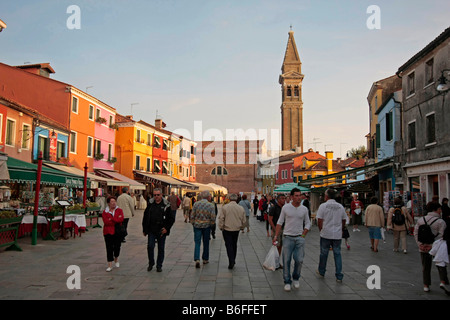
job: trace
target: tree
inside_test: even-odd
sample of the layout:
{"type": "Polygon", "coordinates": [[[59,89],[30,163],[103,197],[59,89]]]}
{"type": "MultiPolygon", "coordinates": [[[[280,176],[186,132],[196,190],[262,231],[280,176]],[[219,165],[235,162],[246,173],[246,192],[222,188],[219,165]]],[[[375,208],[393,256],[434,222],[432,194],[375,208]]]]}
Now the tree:
{"type": "Polygon", "coordinates": [[[365,146],[363,145],[360,146],[355,148],[350,149],[352,150],[347,151],[347,157],[354,157],[352,158],[360,159],[367,155],[367,150],[365,146]]]}

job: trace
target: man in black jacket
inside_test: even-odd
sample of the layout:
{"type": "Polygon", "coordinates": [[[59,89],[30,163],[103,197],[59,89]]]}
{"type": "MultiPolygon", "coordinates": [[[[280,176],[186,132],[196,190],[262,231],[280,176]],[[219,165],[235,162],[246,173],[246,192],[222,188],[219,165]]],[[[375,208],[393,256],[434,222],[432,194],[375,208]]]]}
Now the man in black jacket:
{"type": "Polygon", "coordinates": [[[170,232],[170,230],[174,222],[174,218],[171,212],[170,202],[162,198],[162,189],[156,188],[153,193],[154,197],[150,199],[146,209],[145,209],[142,223],[144,236],[148,236],[148,245],[147,247],[149,263],[147,270],[151,271],[155,263],[154,254],[155,243],[158,243],[158,252],[156,264],[157,272],[161,272],[164,258],[165,241],[170,232]]]}

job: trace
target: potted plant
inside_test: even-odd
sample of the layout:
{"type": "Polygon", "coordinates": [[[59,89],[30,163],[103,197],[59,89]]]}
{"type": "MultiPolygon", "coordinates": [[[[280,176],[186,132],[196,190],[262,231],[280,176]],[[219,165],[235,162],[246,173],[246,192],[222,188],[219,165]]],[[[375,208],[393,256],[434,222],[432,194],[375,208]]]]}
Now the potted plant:
{"type": "Polygon", "coordinates": [[[117,160],[117,158],[116,157],[112,157],[107,160],[107,161],[112,164],[114,164],[117,160]]]}
{"type": "Polygon", "coordinates": [[[102,153],[97,153],[97,155],[96,153],[94,157],[96,161],[97,159],[98,161],[103,159],[104,158],[104,154],[102,153]]]}
{"type": "Polygon", "coordinates": [[[108,121],[104,118],[102,117],[98,117],[94,120],[98,123],[103,124],[107,122],[108,121]]]}

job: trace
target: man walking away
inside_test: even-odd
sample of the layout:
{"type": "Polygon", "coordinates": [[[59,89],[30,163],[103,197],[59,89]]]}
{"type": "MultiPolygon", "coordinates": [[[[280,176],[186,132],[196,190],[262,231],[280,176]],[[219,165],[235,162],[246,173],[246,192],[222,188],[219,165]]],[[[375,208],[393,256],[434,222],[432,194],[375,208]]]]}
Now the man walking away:
{"type": "Polygon", "coordinates": [[[196,268],[200,268],[200,249],[201,243],[203,240],[203,251],[202,256],[203,264],[207,264],[209,261],[209,244],[211,231],[211,227],[215,225],[215,221],[216,217],[214,204],[210,202],[211,198],[211,195],[209,191],[202,191],[201,196],[202,200],[196,202],[193,207],[192,212],[190,216],[190,221],[193,225],[195,246],[194,253],[194,259],[196,268]]]}
{"type": "MultiPolygon", "coordinates": [[[[284,290],[289,292],[291,289],[291,283],[293,283],[294,288],[299,288],[300,284],[299,281],[301,274],[301,270],[304,257],[305,238],[311,226],[307,208],[301,205],[301,192],[297,187],[291,190],[292,202],[284,205],[282,208],[280,216],[278,220],[274,239],[277,239],[281,233],[283,223],[284,223],[283,236],[283,247],[282,251],[283,271],[283,277],[285,285],[284,290]],[[292,282],[290,271],[292,258],[294,261],[294,268],[292,274],[292,282]]],[[[274,245],[277,245],[274,240],[274,245]]]]}
{"type": "Polygon", "coordinates": [[[171,212],[173,216],[174,221],[175,221],[176,215],[177,210],[179,206],[179,199],[177,195],[174,194],[176,193],[172,191],[170,197],[169,195],[168,200],[170,204],[171,208],[171,212]]]}
{"type": "MultiPolygon", "coordinates": [[[[128,190],[127,186],[122,188],[122,193],[117,199],[117,206],[123,210],[124,216],[123,226],[125,227],[125,231],[127,231],[127,227],[128,225],[129,219],[135,215],[134,202],[133,198],[128,194],[128,190]]],[[[129,233],[125,232],[125,236],[123,237],[122,242],[125,242],[125,237],[129,233]]]]}
{"type": "Polygon", "coordinates": [[[161,272],[164,259],[165,242],[167,237],[174,222],[174,220],[171,212],[170,203],[162,197],[162,189],[156,188],[153,193],[154,197],[150,199],[144,214],[142,223],[144,236],[148,236],[148,242],[147,249],[149,264],[147,271],[151,271],[155,263],[154,256],[154,252],[155,244],[158,243],[158,252],[156,264],[157,266],[157,272],[161,272]]]}
{"type": "Polygon", "coordinates": [[[237,199],[237,194],[230,194],[229,197],[230,202],[223,206],[221,214],[219,216],[219,228],[222,232],[225,243],[227,254],[229,261],[228,269],[232,269],[234,268],[237,251],[237,244],[239,235],[239,231],[244,229],[245,219],[245,214],[244,210],[241,206],[236,203],[237,199]]]}
{"type": "Polygon", "coordinates": [[[328,255],[331,246],[333,251],[335,263],[335,274],[337,283],[341,283],[343,278],[342,268],[341,245],[342,233],[345,227],[346,219],[346,213],[344,207],[335,201],[337,191],[333,189],[327,189],[325,193],[325,202],[320,205],[317,213],[318,225],[320,232],[320,255],[318,273],[321,277],[325,276],[328,255]]]}

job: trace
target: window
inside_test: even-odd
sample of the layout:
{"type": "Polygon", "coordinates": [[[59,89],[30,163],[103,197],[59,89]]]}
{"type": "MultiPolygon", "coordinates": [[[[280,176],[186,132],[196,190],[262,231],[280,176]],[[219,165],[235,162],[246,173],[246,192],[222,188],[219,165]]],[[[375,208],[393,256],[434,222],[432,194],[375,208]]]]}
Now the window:
{"type": "Polygon", "coordinates": [[[76,147],[77,137],[77,133],[75,132],[71,132],[70,135],[70,152],[72,153],[76,153],[76,147]]]}
{"type": "Polygon", "coordinates": [[[38,139],[38,155],[41,151],[42,153],[44,161],[45,160],[49,160],[49,142],[47,137],[39,136],[38,139]]]}
{"type": "Polygon", "coordinates": [[[151,158],[147,158],[146,163],[146,171],[149,172],[151,171],[151,158]]]}
{"type": "MultiPolygon", "coordinates": [[[[218,167],[213,168],[211,172],[211,175],[218,175],[216,176],[224,175],[228,175],[228,172],[226,168],[221,166],[216,166],[218,167]]],[[[193,167],[191,167],[192,169],[193,171],[193,167]]],[[[194,176],[194,174],[191,175],[194,176]]]]}
{"type": "Polygon", "coordinates": [[[100,118],[101,116],[101,111],[98,107],[96,110],[96,120],[100,118]]]}
{"type": "Polygon", "coordinates": [[[154,172],[159,173],[161,171],[160,162],[159,160],[155,159],[154,160],[153,164],[154,170],[154,172]]]}
{"type": "Polygon", "coordinates": [[[163,139],[163,150],[167,150],[165,151],[169,150],[169,141],[165,139],[163,139]]]}
{"type": "Polygon", "coordinates": [[[408,75],[407,82],[407,91],[408,95],[411,95],[415,93],[415,74],[413,71],[412,73],[408,75]]]}
{"type": "Polygon", "coordinates": [[[74,97],[72,99],[72,112],[77,113],[78,113],[78,98],[74,97]]]}
{"type": "Polygon", "coordinates": [[[94,156],[99,156],[97,155],[101,154],[101,141],[96,139],[94,142],[94,156]]]}
{"type": "Polygon", "coordinates": [[[380,124],[376,124],[376,148],[380,148],[381,144],[381,135],[380,137],[381,133],[380,124]]]}
{"type": "Polygon", "coordinates": [[[10,119],[7,119],[6,136],[5,143],[10,146],[14,146],[15,134],[15,121],[10,119]]]}
{"type": "Polygon", "coordinates": [[[151,138],[151,134],[149,132],[147,135],[147,145],[151,146],[151,140],[152,142],[151,138]]]}
{"type": "Polygon", "coordinates": [[[408,149],[412,149],[416,147],[416,130],[415,121],[408,123],[408,149]]]}
{"type": "Polygon", "coordinates": [[[94,120],[94,106],[90,105],[89,106],[89,120],[94,120]]]}
{"type": "Polygon", "coordinates": [[[294,89],[294,95],[295,97],[299,97],[299,86],[295,86],[294,89]]]}
{"type": "Polygon", "coordinates": [[[65,157],[65,143],[61,141],[57,141],[57,159],[65,157]]]}
{"type": "Polygon", "coordinates": [[[293,176],[293,169],[290,169],[290,177],[292,180],[293,176]]]}
{"type": "Polygon", "coordinates": [[[166,161],[162,161],[162,173],[164,174],[168,174],[169,172],[168,166],[166,161]]]}
{"type": "Polygon", "coordinates": [[[391,110],[390,112],[386,114],[386,125],[386,141],[391,141],[393,138],[393,113],[391,110]]]}
{"type": "Polygon", "coordinates": [[[93,155],[93,139],[92,137],[88,137],[87,146],[87,155],[88,157],[92,157],[93,155]]]}
{"type": "Polygon", "coordinates": [[[111,160],[113,156],[112,153],[112,144],[108,144],[108,160],[111,160]]]}
{"type": "Polygon", "coordinates": [[[141,142],[141,130],[138,129],[136,133],[136,142],[141,142]]]}
{"type": "Polygon", "coordinates": [[[135,162],[135,168],[136,170],[140,170],[140,156],[138,155],[136,155],[135,162]]]}
{"type": "Polygon", "coordinates": [[[154,146],[155,148],[159,148],[161,147],[160,138],[161,137],[155,136],[154,137],[154,146]]]}
{"type": "Polygon", "coordinates": [[[292,96],[292,91],[291,86],[288,86],[287,89],[287,96],[290,97],[292,96]]]}
{"type": "Polygon", "coordinates": [[[426,142],[428,144],[436,142],[435,127],[435,113],[431,113],[426,116],[426,142]]]}
{"type": "Polygon", "coordinates": [[[425,65],[425,86],[434,82],[433,73],[434,64],[434,60],[433,58],[429,60],[428,60],[425,65]]]}
{"type": "Polygon", "coordinates": [[[28,149],[29,141],[31,136],[30,133],[30,126],[25,124],[23,124],[22,131],[22,139],[21,148],[26,149],[28,149]]]}
{"type": "Polygon", "coordinates": [[[114,119],[112,115],[110,115],[109,118],[109,124],[110,126],[114,124],[114,119]]]}

